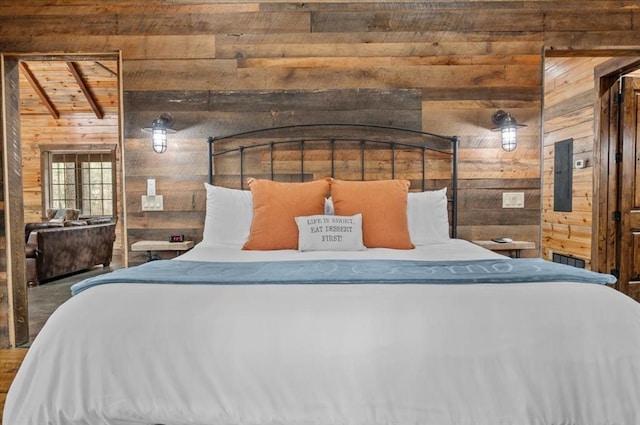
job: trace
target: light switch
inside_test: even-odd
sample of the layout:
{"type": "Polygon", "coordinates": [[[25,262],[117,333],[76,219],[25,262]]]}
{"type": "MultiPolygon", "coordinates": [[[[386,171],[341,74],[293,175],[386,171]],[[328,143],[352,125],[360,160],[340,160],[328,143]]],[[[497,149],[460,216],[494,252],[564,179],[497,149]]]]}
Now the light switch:
{"type": "Polygon", "coordinates": [[[155,179],[147,179],[147,195],[150,196],[155,196],[156,194],[156,183],[155,179]]]}

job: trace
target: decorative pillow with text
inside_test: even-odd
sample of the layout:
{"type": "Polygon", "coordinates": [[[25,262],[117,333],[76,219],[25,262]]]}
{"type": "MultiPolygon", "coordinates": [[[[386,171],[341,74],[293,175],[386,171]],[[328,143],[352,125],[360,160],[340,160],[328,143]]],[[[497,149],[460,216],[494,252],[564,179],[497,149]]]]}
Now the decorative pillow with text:
{"type": "Polygon", "coordinates": [[[295,218],[299,233],[298,246],[298,251],[352,251],[365,250],[366,248],[363,243],[362,232],[362,214],[357,214],[352,216],[323,215],[303,216],[295,218]]]}

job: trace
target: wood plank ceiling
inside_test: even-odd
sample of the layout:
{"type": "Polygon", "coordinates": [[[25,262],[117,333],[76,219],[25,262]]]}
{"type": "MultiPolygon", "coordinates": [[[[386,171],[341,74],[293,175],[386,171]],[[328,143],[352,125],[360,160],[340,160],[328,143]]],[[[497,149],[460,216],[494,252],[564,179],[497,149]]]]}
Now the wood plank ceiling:
{"type": "Polygon", "coordinates": [[[103,119],[107,113],[113,112],[117,107],[117,95],[112,88],[117,84],[117,63],[113,61],[73,61],[51,60],[27,60],[20,63],[20,95],[21,115],[49,115],[54,119],[59,119],[61,115],[80,113],[90,113],[99,119],[103,119]]]}

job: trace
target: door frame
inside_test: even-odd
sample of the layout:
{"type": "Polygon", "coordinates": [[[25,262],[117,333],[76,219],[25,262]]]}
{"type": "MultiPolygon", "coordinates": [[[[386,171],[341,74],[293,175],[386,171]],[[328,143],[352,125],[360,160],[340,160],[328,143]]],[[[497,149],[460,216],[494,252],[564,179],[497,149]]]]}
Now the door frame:
{"type": "MultiPolygon", "coordinates": [[[[640,51],[636,51],[634,57],[629,56],[617,57],[598,66],[594,69],[596,101],[594,115],[594,158],[592,224],[592,244],[591,261],[593,270],[609,274],[615,265],[615,245],[611,246],[611,239],[616,237],[610,213],[615,210],[616,199],[612,199],[613,189],[617,189],[617,184],[612,188],[610,184],[610,171],[615,165],[615,153],[617,149],[617,140],[611,140],[609,130],[612,125],[609,111],[610,99],[609,94],[611,89],[624,74],[640,69],[640,51]]],[[[617,180],[617,174],[613,177],[617,180]]]]}
{"type": "MultiPolygon", "coordinates": [[[[71,61],[96,60],[103,58],[118,61],[118,145],[120,152],[121,167],[120,186],[116,191],[122,205],[122,248],[127,247],[124,153],[124,112],[122,51],[98,53],[0,53],[0,145],[1,164],[3,176],[0,186],[4,202],[5,258],[6,271],[5,280],[0,279],[0,295],[6,287],[7,302],[0,306],[0,312],[6,308],[8,317],[7,330],[0,330],[0,349],[5,346],[16,347],[29,342],[28,298],[28,291],[25,273],[24,206],[20,120],[19,70],[18,65],[21,60],[50,60],[71,61]]],[[[126,267],[126,255],[123,254],[123,262],[126,267]]]]}

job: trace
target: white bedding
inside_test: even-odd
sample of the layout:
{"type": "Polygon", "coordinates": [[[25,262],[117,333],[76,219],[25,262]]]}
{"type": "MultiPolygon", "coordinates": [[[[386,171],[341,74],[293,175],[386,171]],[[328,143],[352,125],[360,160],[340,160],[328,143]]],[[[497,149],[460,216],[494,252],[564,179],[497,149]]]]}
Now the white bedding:
{"type": "MultiPolygon", "coordinates": [[[[68,301],[53,314],[32,345],[7,397],[3,425],[148,424],[255,425],[259,424],[346,425],[525,425],[639,425],[640,419],[640,305],[605,285],[567,283],[508,285],[192,285],[188,286],[125,284],[94,286],[68,301]]],[[[392,254],[404,257],[431,255],[439,258],[489,258],[498,255],[460,240],[445,244],[392,254]]],[[[227,261],[286,260],[290,254],[269,252],[233,253],[220,247],[200,246],[179,259],[227,261]]],[[[347,253],[289,252],[298,256],[390,256],[379,250],[347,253]]]]}
{"type": "Polygon", "coordinates": [[[464,240],[458,239],[451,239],[442,243],[427,245],[420,245],[410,250],[401,250],[381,248],[374,248],[363,251],[308,251],[302,252],[294,250],[255,251],[241,250],[241,245],[199,244],[189,251],[176,258],[180,260],[203,261],[237,262],[244,261],[284,261],[330,259],[386,259],[409,260],[461,260],[466,259],[473,260],[499,258],[504,256],[464,240]]]}

